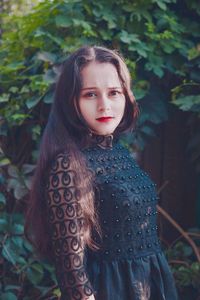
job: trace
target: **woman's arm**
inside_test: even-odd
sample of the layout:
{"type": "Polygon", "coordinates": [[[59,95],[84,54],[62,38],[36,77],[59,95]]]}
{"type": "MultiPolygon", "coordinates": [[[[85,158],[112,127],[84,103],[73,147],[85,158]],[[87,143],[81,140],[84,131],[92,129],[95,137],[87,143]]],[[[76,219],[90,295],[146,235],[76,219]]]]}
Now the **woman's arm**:
{"type": "Polygon", "coordinates": [[[77,181],[77,176],[73,170],[72,170],[69,156],[65,153],[58,155],[50,170],[49,178],[47,186],[47,211],[49,222],[51,242],[52,242],[53,252],[55,260],[56,272],[59,286],[62,294],[61,299],[71,300],[78,299],[85,300],[87,299],[94,300],[93,291],[84,267],[84,251],[81,242],[82,235],[81,230],[83,222],[84,221],[81,208],[79,202],[79,191],[76,183],[77,181]]]}

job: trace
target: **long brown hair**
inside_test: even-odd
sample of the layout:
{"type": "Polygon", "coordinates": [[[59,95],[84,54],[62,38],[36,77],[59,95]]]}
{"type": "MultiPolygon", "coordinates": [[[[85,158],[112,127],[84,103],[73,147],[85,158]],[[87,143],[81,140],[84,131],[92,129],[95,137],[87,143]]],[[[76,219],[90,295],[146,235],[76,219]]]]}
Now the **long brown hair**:
{"type": "Polygon", "coordinates": [[[62,69],[56,88],[54,102],[53,102],[49,118],[41,140],[40,152],[32,184],[26,217],[25,230],[25,235],[34,245],[41,255],[48,257],[51,250],[50,234],[48,229],[47,212],[45,197],[45,188],[50,166],[56,155],[64,150],[69,153],[74,171],[78,174],[84,188],[81,192],[84,197],[80,197],[80,203],[85,221],[85,227],[83,239],[85,245],[91,248],[95,248],[95,244],[91,237],[91,232],[93,228],[99,231],[98,220],[94,204],[93,179],[86,166],[85,158],[80,150],[80,145],[82,145],[86,136],[88,135],[88,128],[86,123],[81,115],[78,102],[82,85],[81,70],[88,64],[93,61],[101,63],[112,63],[116,68],[122,85],[126,100],[124,116],[113,134],[118,134],[133,128],[138,113],[138,109],[131,88],[131,80],[129,71],[123,59],[120,54],[116,52],[103,47],[95,46],[85,46],[70,55],[64,63],[62,69]]]}

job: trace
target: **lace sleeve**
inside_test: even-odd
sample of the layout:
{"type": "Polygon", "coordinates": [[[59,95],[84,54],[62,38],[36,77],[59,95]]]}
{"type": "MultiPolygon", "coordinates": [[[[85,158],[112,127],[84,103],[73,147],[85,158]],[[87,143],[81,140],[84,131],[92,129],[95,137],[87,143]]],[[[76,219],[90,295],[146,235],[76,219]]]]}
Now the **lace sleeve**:
{"type": "Polygon", "coordinates": [[[76,185],[76,173],[71,168],[69,155],[65,154],[59,154],[51,167],[47,188],[47,201],[49,222],[53,252],[55,259],[56,272],[59,286],[61,291],[61,299],[66,300],[78,300],[87,299],[93,292],[84,267],[84,251],[81,245],[82,234],[81,230],[84,219],[83,218],[81,208],[78,200],[79,198],[79,191],[76,185]]]}

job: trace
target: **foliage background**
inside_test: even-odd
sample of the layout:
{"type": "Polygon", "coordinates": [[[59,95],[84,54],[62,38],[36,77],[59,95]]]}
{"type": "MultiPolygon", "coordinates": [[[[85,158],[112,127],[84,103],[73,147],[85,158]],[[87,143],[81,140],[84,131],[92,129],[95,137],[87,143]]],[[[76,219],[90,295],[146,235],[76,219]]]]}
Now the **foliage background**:
{"type": "MultiPolygon", "coordinates": [[[[150,137],[155,135],[155,126],[169,119],[175,106],[182,110],[191,112],[188,121],[188,126],[191,136],[188,146],[188,155],[195,164],[198,174],[200,170],[200,76],[199,72],[200,54],[200,34],[199,30],[200,12],[200,5],[194,0],[138,0],[134,1],[122,0],[97,1],[85,0],[54,0],[41,2],[27,12],[22,13],[25,1],[20,1],[18,8],[10,6],[9,13],[2,10],[2,23],[0,43],[0,168],[0,212],[1,282],[1,299],[13,300],[18,299],[55,299],[59,294],[52,266],[46,262],[38,260],[32,248],[24,238],[23,233],[24,220],[23,213],[27,200],[27,196],[38,153],[40,138],[48,116],[50,104],[52,103],[54,86],[59,73],[61,63],[69,53],[84,44],[96,44],[119,49],[125,57],[133,78],[133,91],[140,106],[141,113],[137,128],[134,134],[128,135],[125,142],[131,146],[135,151],[142,151],[150,137]]],[[[178,287],[183,299],[188,299],[184,289],[190,287],[190,296],[197,297],[200,287],[200,265],[196,260],[190,247],[181,242],[168,252],[168,259],[182,259],[186,264],[173,268],[178,287]]]]}

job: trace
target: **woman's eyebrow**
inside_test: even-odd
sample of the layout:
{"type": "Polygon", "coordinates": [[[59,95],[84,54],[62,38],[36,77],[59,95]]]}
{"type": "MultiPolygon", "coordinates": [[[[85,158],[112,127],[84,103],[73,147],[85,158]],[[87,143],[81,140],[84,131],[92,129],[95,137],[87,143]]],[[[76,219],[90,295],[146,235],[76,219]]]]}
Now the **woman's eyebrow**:
{"type": "Polygon", "coordinates": [[[97,87],[86,87],[84,88],[80,89],[82,90],[86,90],[97,89],[97,87]]]}
{"type": "MultiPolygon", "coordinates": [[[[86,87],[81,89],[82,91],[85,90],[98,89],[97,87],[86,87]]],[[[108,87],[108,89],[122,89],[122,87],[120,86],[114,87],[116,86],[112,87],[108,87]]]]}
{"type": "Polygon", "coordinates": [[[114,87],[110,87],[107,89],[122,89],[122,87],[121,86],[118,86],[114,87]]]}

